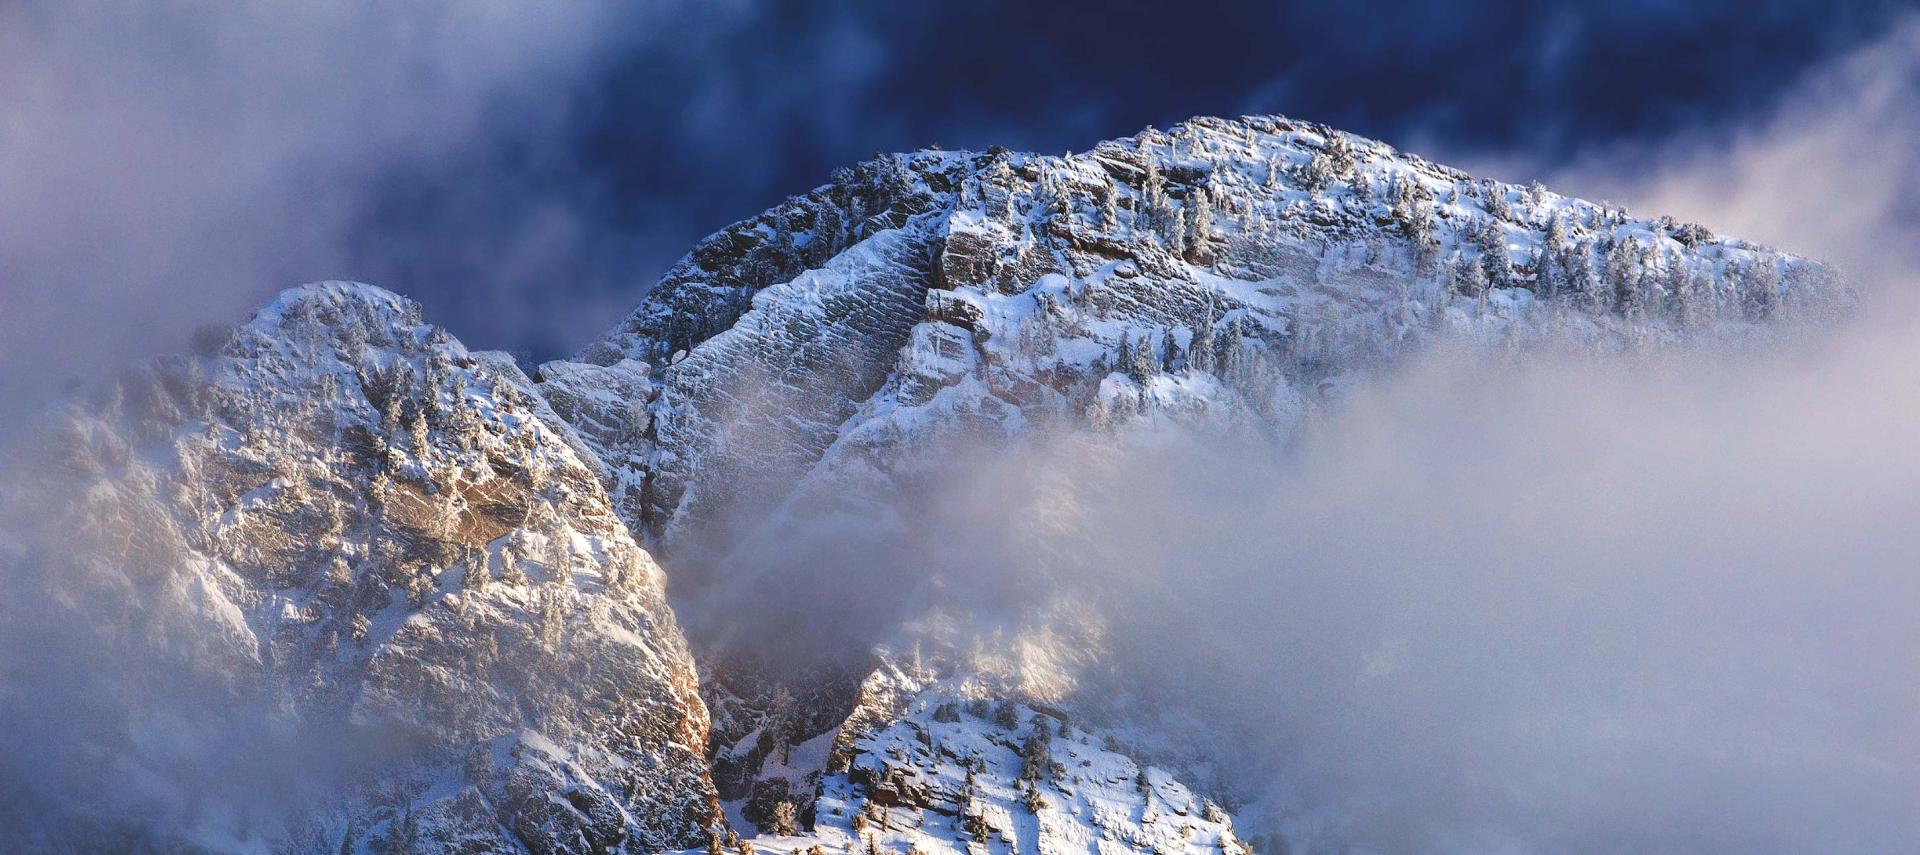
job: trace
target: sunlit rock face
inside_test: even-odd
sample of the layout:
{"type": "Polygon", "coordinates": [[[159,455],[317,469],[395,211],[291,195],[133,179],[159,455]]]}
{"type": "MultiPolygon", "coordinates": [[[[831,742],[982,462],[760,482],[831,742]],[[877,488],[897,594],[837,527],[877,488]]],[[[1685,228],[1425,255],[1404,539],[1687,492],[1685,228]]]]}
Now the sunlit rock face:
{"type": "MultiPolygon", "coordinates": [[[[92,672],[58,703],[90,710],[76,721],[9,692],[6,699],[27,726],[56,728],[70,751],[101,758],[103,779],[44,794],[69,821],[24,844],[57,848],[116,838],[164,849],[297,847],[334,852],[345,838],[425,851],[643,852],[699,844],[716,809],[704,757],[708,723],[687,647],[663,596],[663,575],[613,510],[588,451],[507,358],[470,352],[423,319],[416,304],[370,286],[326,282],[290,290],[224,341],[204,341],[205,352],[137,369],[110,392],[57,413],[35,453],[20,456],[6,481],[4,558],[33,574],[35,615],[8,618],[10,634],[34,633],[71,647],[92,672]]],[[[9,685],[33,685],[42,662],[8,662],[9,685]]]]}

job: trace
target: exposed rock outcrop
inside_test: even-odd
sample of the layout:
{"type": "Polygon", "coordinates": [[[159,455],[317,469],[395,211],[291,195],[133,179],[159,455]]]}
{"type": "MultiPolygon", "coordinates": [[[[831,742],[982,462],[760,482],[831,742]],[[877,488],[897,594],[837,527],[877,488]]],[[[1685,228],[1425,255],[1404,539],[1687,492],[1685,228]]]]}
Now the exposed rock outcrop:
{"type": "Polygon", "coordinates": [[[8,661],[4,700],[19,728],[64,730],[51,750],[108,757],[98,780],[48,782],[59,808],[14,824],[26,849],[86,847],[93,819],[133,810],[125,839],[158,849],[267,846],[337,852],[343,836],[419,851],[648,852],[700,844],[717,809],[704,758],[708,724],[688,650],[664,597],[662,573],[614,512],[585,448],[508,360],[474,353],[423,320],[416,304],[366,285],[324,283],[290,290],[214,351],[137,369],[108,393],[55,414],[37,453],[15,462],[1,502],[8,534],[0,553],[42,589],[9,592],[9,603],[34,603],[32,616],[8,607],[8,634],[56,641],[90,672],[63,697],[25,695],[43,661],[8,661]],[[89,710],[86,720],[63,720],[52,704],[89,710]]]}

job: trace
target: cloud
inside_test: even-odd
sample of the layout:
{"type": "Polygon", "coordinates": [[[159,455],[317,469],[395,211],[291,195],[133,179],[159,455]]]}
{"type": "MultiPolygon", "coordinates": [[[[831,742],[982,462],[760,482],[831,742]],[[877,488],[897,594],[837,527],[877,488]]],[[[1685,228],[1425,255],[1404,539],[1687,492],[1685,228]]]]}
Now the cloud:
{"type": "MultiPolygon", "coordinates": [[[[618,4],[571,4],[536,8],[502,4],[186,5],[144,1],[128,5],[26,3],[0,9],[0,182],[9,197],[0,208],[0,363],[0,400],[38,400],[69,377],[92,379],[137,356],[178,350],[194,325],[237,321],[274,291],[300,281],[354,274],[346,233],[377,185],[456,150],[496,122],[542,125],[562,121],[560,92],[611,48],[618,4]]],[[[567,212],[529,212],[531,253],[543,242],[566,241],[567,212]]],[[[511,261],[516,247],[493,247],[511,261]]]]}
{"type": "Polygon", "coordinates": [[[1689,131],[1657,139],[1598,144],[1565,159],[1526,150],[1460,155],[1461,165],[1513,180],[1537,176],[1555,189],[1588,198],[1612,199],[1642,211],[1666,213],[1734,235],[1820,257],[1841,265],[1863,284],[1912,290],[1920,257],[1920,109],[1920,18],[1908,15],[1877,40],[1806,73],[1759,115],[1731,126],[1689,131]]]}
{"type": "MultiPolygon", "coordinates": [[[[1497,364],[1441,356],[1362,387],[1295,448],[1175,445],[1119,458],[1066,445],[1032,459],[1002,450],[924,500],[936,537],[882,545],[919,551],[920,566],[836,564],[848,579],[908,583],[927,564],[945,571],[947,590],[996,608],[1055,590],[1086,593],[1112,617],[1111,691],[1141,692],[1222,733],[1221,774],[1256,796],[1249,822],[1308,842],[1396,851],[1899,851],[1920,837],[1910,806],[1920,748],[1920,643],[1912,624],[1916,456],[1920,325],[1897,299],[1914,281],[1915,26],[1810,73],[1759,121],[1559,155],[1520,150],[1448,160],[1660,211],[1840,262],[1870,294],[1862,321],[1835,336],[1765,354],[1688,353],[1637,361],[1497,364]]],[[[858,100],[900,67],[874,29],[843,15],[832,39],[759,58],[744,51],[781,22],[729,5],[706,28],[667,16],[651,29],[606,6],[356,5],[326,8],[181,7],[155,2],[113,8],[28,3],[0,9],[0,302],[0,403],[41,396],[68,375],[91,376],[138,355],[175,349],[196,323],[237,318],[286,283],[371,270],[421,279],[381,282],[410,292],[475,269],[484,276],[432,287],[474,318],[572,331],[631,299],[615,276],[685,247],[658,223],[686,215],[677,204],[721,183],[764,192],[867,135],[848,129],[873,118],[858,100]],[[531,167],[479,139],[571,140],[580,111],[640,106],[675,132],[594,155],[700,166],[627,173],[627,181],[684,182],[657,198],[584,170],[569,151],[534,146],[531,167]],[[611,228],[592,198],[600,183],[634,202],[640,224],[611,228]],[[575,98],[587,79],[661,88],[636,100],[575,98]],[[624,49],[661,37],[658,62],[613,74],[624,49]],[[588,306],[553,271],[601,275],[588,306]],[[491,166],[513,167],[505,188],[463,183],[491,166]],[[711,56],[742,64],[738,74],[703,74],[711,56]]],[[[1539,56],[1574,57],[1580,26],[1566,23],[1539,56]]],[[[878,137],[936,125],[902,119],[877,122],[878,137]]],[[[868,592],[848,591],[834,607],[856,617],[868,592]]],[[[819,555],[857,554],[864,544],[826,540],[819,555]]],[[[993,81],[1029,84],[1024,67],[993,81]]]]}
{"type": "Polygon", "coordinates": [[[1540,361],[1510,365],[1438,357],[1364,389],[1292,452],[1236,445],[1141,452],[1118,466],[1071,462],[1075,517],[1070,584],[1094,594],[1111,621],[1114,677],[1086,689],[1094,696],[1133,692],[1200,718],[1227,778],[1261,799],[1246,812],[1253,830],[1291,832],[1295,841],[1379,851],[1897,851],[1920,837],[1904,795],[1920,787],[1920,770],[1898,760],[1920,749],[1920,641],[1903,609],[1917,597],[1914,478],[1920,463],[1909,437],[1920,422],[1920,397],[1901,379],[1920,366],[1915,325],[1907,322],[1764,356],[1692,353],[1633,362],[1540,361]]]}
{"type": "MultiPolygon", "coordinates": [[[[1217,737],[1211,759],[1258,800],[1245,811],[1256,830],[1279,830],[1311,851],[1904,851],[1920,839],[1908,794],[1920,789],[1920,694],[1920,641],[1904,606],[1919,600],[1915,431],[1920,428],[1920,314],[1913,309],[1920,100],[1920,26],[1908,21],[1883,39],[1807,74],[1761,119],[1730,130],[1593,150],[1558,168],[1525,153],[1481,160],[1498,175],[1552,174],[1551,186],[1633,202],[1838,262],[1865,296],[1853,323],[1775,345],[1598,360],[1538,356],[1512,363],[1443,351],[1378,378],[1335,406],[1295,448],[1161,444],[1125,456],[1054,451],[1014,465],[1025,473],[1067,467],[1044,502],[1074,508],[1062,537],[1067,586],[1095,594],[1111,618],[1114,678],[1087,691],[1134,693],[1200,718],[1217,737]]],[[[1031,529],[1024,506],[1007,513],[1009,530],[1031,529]]]]}
{"type": "Polygon", "coordinates": [[[1734,128],[1588,152],[1564,167],[1525,151],[1480,160],[1502,176],[1553,175],[1552,186],[1610,196],[1843,263],[1865,295],[1858,318],[1777,341],[1629,357],[1499,356],[1443,349],[1360,384],[1285,448],[1221,437],[1042,438],[1030,449],[960,453],[887,508],[902,524],[879,533],[834,519],[785,522],[809,537],[729,568],[747,578],[762,564],[791,573],[761,612],[732,602],[724,618],[746,627],[778,626],[789,649],[805,646],[807,626],[885,635],[884,620],[921,607],[919,582],[937,574],[947,608],[977,611],[981,637],[1056,620],[1059,599],[1091,604],[1106,628],[1100,665],[1079,674],[1084,709],[1165,715],[1132,735],[1243,795],[1242,826],[1312,852],[1906,851],[1920,838],[1910,796],[1920,785],[1920,640],[1909,607],[1920,600],[1920,535],[1920,445],[1920,315],[1902,295],[1912,292],[1914,136],[1904,132],[1920,111],[1911,25],[1807,75],[1759,120],[1734,128]]]}

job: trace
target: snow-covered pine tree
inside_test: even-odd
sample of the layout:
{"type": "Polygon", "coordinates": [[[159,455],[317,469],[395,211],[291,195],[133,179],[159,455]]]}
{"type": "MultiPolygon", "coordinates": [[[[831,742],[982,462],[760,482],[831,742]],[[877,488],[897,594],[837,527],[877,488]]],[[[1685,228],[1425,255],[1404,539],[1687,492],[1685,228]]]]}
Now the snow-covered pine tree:
{"type": "Polygon", "coordinates": [[[1022,792],[1022,803],[1029,813],[1037,815],[1040,811],[1046,807],[1046,802],[1038,787],[1030,785],[1024,785],[1022,792]]]}
{"type": "Polygon", "coordinates": [[[1215,374],[1225,381],[1231,382],[1237,375],[1237,371],[1245,357],[1244,333],[1241,327],[1239,316],[1234,316],[1227,323],[1219,338],[1216,348],[1217,352],[1214,360],[1216,367],[1215,374]]]}
{"type": "Polygon", "coordinates": [[[1685,261],[1684,257],[1677,257],[1669,266],[1664,290],[1667,313],[1683,328],[1690,328],[1697,325],[1698,318],[1695,312],[1697,305],[1694,289],[1696,282],[1695,276],[1685,261]]]}
{"type": "Polygon", "coordinates": [[[1052,780],[1053,768],[1051,753],[1051,733],[1044,720],[1036,718],[1032,730],[1021,746],[1020,755],[1021,766],[1020,779],[1035,784],[1052,780]]]}
{"type": "Polygon", "coordinates": [[[1311,194],[1321,193],[1335,180],[1338,174],[1333,164],[1333,157],[1324,149],[1314,153],[1300,171],[1296,179],[1301,188],[1311,194]]]}
{"type": "Polygon", "coordinates": [[[1134,230],[1157,233],[1161,230],[1163,215],[1166,204],[1165,184],[1157,165],[1157,159],[1149,157],[1147,161],[1145,174],[1141,184],[1141,199],[1134,218],[1134,230]]]}
{"type": "Polygon", "coordinates": [[[1486,280],[1487,286],[1491,288],[1508,288],[1514,285],[1510,260],[1504,228],[1498,220],[1479,222],[1473,239],[1479,252],[1478,261],[1486,280]]]}
{"type": "Polygon", "coordinates": [[[1741,264],[1735,282],[1741,310],[1748,320],[1758,322],[1768,318],[1776,306],[1778,297],[1779,278],[1772,261],[1748,261],[1741,264]]]}
{"type": "Polygon", "coordinates": [[[1209,309],[1193,323],[1194,331],[1187,348],[1187,368],[1193,371],[1205,373],[1213,373],[1216,366],[1215,355],[1215,338],[1212,326],[1211,310],[1209,309]]]}
{"type": "Polygon", "coordinates": [[[1614,240],[1606,255],[1605,270],[1605,281],[1610,292],[1612,310],[1624,317],[1637,318],[1643,309],[1641,279],[1644,274],[1643,257],[1637,248],[1637,241],[1629,237],[1614,240]]]}
{"type": "Polygon", "coordinates": [[[1603,311],[1609,301],[1602,279],[1594,267],[1593,261],[1596,245],[1595,239],[1589,235],[1574,240],[1561,254],[1558,266],[1565,277],[1568,296],[1580,307],[1591,312],[1603,311]]]}
{"type": "Polygon", "coordinates": [[[798,812],[796,807],[791,800],[782,799],[775,804],[772,813],[769,830],[772,834],[782,836],[793,836],[799,834],[798,812]]]}
{"type": "Polygon", "coordinates": [[[1557,254],[1545,244],[1535,250],[1535,264],[1534,291],[1544,298],[1551,298],[1560,294],[1565,288],[1565,277],[1560,268],[1557,254]]]}
{"type": "Polygon", "coordinates": [[[1507,198],[1505,186],[1489,180],[1482,183],[1481,187],[1485,198],[1486,209],[1496,222],[1507,222],[1515,219],[1514,212],[1507,198]]]}
{"type": "Polygon", "coordinates": [[[1213,236],[1213,218],[1209,192],[1203,187],[1195,191],[1188,205],[1189,221],[1186,230],[1186,239],[1185,252],[1188,258],[1196,261],[1205,259],[1209,253],[1210,242],[1213,236]]]}
{"type": "Polygon", "coordinates": [[[1132,348],[1125,369],[1127,373],[1135,382],[1145,384],[1160,371],[1160,363],[1152,337],[1147,332],[1142,332],[1132,348]]]}

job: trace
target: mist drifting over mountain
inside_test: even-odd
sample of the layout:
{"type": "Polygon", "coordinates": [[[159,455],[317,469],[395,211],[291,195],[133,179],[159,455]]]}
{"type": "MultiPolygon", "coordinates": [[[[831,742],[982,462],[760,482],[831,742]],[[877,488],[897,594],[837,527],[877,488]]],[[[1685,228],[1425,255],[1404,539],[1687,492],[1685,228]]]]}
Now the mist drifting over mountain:
{"type": "Polygon", "coordinates": [[[1673,12],[1415,7],[1378,26],[1324,11],[1197,8],[1177,16],[1196,46],[1166,49],[1183,89],[1126,70],[1150,28],[1137,10],[1038,11],[1023,35],[954,10],[586,5],[515,11],[428,3],[321,11],[21,6],[0,12],[0,330],[0,794],[0,839],[11,851],[570,852],[1904,852],[1920,842],[1920,635],[1906,613],[1920,600],[1915,312],[1920,26],[1897,6],[1673,12]],[[1595,63],[1679,45],[1700,57],[1661,75],[1595,63]],[[1251,73],[1209,56],[1265,46],[1277,60],[1251,73]],[[1024,74],[959,44],[1028,54],[1024,74]]]}

